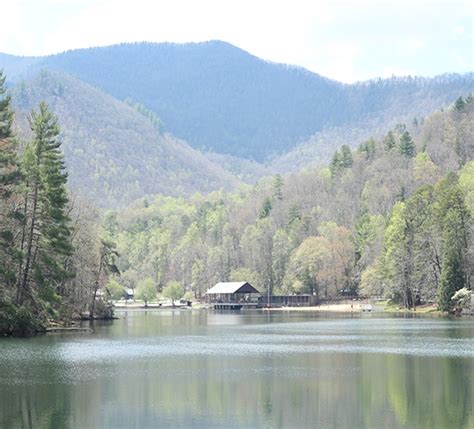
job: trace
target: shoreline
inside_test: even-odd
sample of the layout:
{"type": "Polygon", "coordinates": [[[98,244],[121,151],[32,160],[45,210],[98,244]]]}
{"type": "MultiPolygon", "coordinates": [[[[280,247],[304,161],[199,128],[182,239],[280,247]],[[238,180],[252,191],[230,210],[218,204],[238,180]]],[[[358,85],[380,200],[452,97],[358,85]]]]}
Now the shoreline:
{"type": "MultiPolygon", "coordinates": [[[[425,314],[444,315],[444,313],[439,311],[435,305],[426,305],[418,306],[416,310],[387,305],[384,301],[375,303],[361,302],[359,301],[351,303],[345,302],[315,305],[317,306],[296,306],[264,307],[257,309],[259,310],[297,312],[319,312],[342,313],[388,313],[411,314],[425,314]]],[[[121,303],[115,306],[115,310],[119,311],[130,310],[136,311],[159,310],[200,310],[213,309],[203,304],[197,304],[190,307],[174,306],[176,307],[166,306],[160,306],[156,304],[150,304],[146,307],[141,303],[131,303],[126,305],[121,303]]]]}

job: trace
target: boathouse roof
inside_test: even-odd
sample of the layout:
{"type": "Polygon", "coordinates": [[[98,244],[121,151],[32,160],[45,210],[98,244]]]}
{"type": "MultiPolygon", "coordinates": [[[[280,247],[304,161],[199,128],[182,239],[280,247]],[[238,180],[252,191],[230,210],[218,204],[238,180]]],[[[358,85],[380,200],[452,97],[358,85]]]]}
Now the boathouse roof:
{"type": "Polygon", "coordinates": [[[223,294],[246,293],[258,293],[260,292],[247,282],[220,282],[207,291],[207,294],[223,294]]]}

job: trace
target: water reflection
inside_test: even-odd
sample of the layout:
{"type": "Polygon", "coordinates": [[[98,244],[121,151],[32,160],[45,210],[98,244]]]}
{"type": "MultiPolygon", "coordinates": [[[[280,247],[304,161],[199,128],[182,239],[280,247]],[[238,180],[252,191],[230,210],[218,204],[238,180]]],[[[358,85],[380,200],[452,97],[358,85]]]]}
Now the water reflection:
{"type": "Polygon", "coordinates": [[[339,317],[310,314],[252,312],[239,314],[222,314],[211,312],[158,311],[143,313],[128,311],[127,317],[110,324],[95,324],[94,335],[54,335],[31,339],[8,339],[0,341],[0,428],[33,427],[114,427],[220,427],[343,427],[473,428],[474,320],[339,317]]]}

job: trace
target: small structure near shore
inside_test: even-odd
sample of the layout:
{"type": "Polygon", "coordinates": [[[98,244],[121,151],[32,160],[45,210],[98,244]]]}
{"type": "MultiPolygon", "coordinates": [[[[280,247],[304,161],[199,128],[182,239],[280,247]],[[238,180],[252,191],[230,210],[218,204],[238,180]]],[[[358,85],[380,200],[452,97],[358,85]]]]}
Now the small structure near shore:
{"type": "Polygon", "coordinates": [[[258,299],[260,292],[247,282],[222,282],[217,284],[206,292],[208,303],[213,304],[214,309],[227,310],[239,310],[244,307],[247,308],[256,308],[259,306],[258,299]]]}
{"type": "Polygon", "coordinates": [[[305,307],[314,306],[319,304],[317,297],[315,295],[305,294],[299,295],[262,295],[259,299],[259,303],[264,307],[305,307]]]}

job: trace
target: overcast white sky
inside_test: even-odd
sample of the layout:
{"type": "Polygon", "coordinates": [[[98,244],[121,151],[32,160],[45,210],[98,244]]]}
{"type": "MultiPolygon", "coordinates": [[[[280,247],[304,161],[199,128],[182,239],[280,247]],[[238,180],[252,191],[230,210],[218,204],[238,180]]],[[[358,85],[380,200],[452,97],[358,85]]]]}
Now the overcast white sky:
{"type": "Polygon", "coordinates": [[[167,0],[6,0],[1,3],[2,21],[0,28],[0,52],[22,55],[41,55],[55,53],[70,49],[135,41],[172,42],[202,41],[216,39],[227,41],[264,59],[299,65],[331,78],[347,82],[380,76],[403,75],[434,75],[446,72],[474,71],[474,2],[470,0],[303,0],[167,0]]]}

